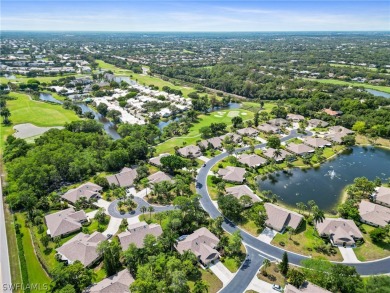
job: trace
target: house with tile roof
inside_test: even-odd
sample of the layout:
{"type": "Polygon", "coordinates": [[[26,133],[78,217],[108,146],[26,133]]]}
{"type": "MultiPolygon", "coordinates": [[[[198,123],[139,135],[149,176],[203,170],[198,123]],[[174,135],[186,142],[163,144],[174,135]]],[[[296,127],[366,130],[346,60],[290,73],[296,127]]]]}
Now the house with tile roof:
{"type": "Polygon", "coordinates": [[[279,127],[271,125],[267,123],[264,123],[260,125],[256,128],[260,131],[266,133],[280,133],[281,131],[279,127]]]}
{"type": "Polygon", "coordinates": [[[106,178],[109,184],[112,185],[112,184],[121,187],[128,187],[133,186],[134,182],[134,181],[137,177],[137,170],[132,168],[124,167],[119,173],[107,176],[106,178]]]}
{"type": "Polygon", "coordinates": [[[246,185],[237,185],[235,186],[234,186],[226,188],[226,194],[230,194],[239,199],[243,196],[248,196],[251,198],[252,202],[259,202],[262,200],[246,185]]]}
{"type": "Polygon", "coordinates": [[[245,180],[245,176],[246,172],[245,168],[229,166],[225,167],[227,168],[222,168],[218,170],[218,175],[223,179],[230,182],[237,183],[241,183],[245,180]]]}
{"type": "Polygon", "coordinates": [[[75,203],[82,198],[86,198],[87,200],[96,199],[101,197],[100,191],[102,190],[102,187],[96,184],[90,182],[86,182],[88,183],[83,184],[76,188],[68,190],[66,193],[62,195],[62,198],[73,204],[75,203]]]}
{"type": "Polygon", "coordinates": [[[219,253],[216,249],[219,243],[219,239],[212,233],[206,228],[202,227],[195,231],[190,235],[186,236],[184,240],[178,241],[175,247],[178,252],[182,254],[186,251],[190,251],[194,253],[202,264],[207,266],[209,264],[213,261],[219,258],[219,253]]]}
{"type": "Polygon", "coordinates": [[[340,219],[330,218],[326,218],[321,222],[317,222],[315,226],[320,236],[329,238],[331,242],[334,246],[342,246],[349,247],[354,246],[357,239],[364,239],[362,234],[356,225],[353,220],[338,218],[340,219]]]}
{"type": "Polygon", "coordinates": [[[171,176],[161,171],[159,171],[155,173],[148,176],[147,179],[148,179],[150,184],[152,184],[159,183],[164,181],[168,181],[172,183],[174,182],[174,181],[171,176]]]}
{"type": "Polygon", "coordinates": [[[152,235],[158,238],[163,232],[161,226],[157,224],[148,224],[144,221],[142,222],[133,224],[128,226],[126,231],[119,234],[118,236],[121,246],[123,250],[127,250],[127,249],[131,243],[135,244],[137,248],[144,248],[144,240],[147,235],[152,235]]]}
{"type": "Polygon", "coordinates": [[[170,154],[166,153],[162,154],[160,154],[160,155],[149,159],[149,163],[155,166],[160,167],[162,166],[160,159],[167,156],[170,156],[170,154]]]}
{"type": "Polygon", "coordinates": [[[388,207],[390,207],[390,188],[381,186],[374,189],[376,190],[372,196],[374,202],[381,205],[388,207]]]}
{"type": "Polygon", "coordinates": [[[95,232],[90,235],[82,233],[78,234],[62,245],[61,247],[57,248],[57,252],[60,256],[61,260],[65,261],[69,264],[72,264],[76,261],[80,261],[85,267],[89,267],[96,263],[101,257],[98,253],[97,248],[99,243],[107,239],[101,232],[95,232]]]}
{"type": "Polygon", "coordinates": [[[314,148],[322,148],[333,145],[329,141],[322,138],[316,137],[305,137],[303,141],[305,144],[314,148]]]}
{"type": "Polygon", "coordinates": [[[368,201],[362,200],[359,205],[359,211],[360,219],[361,221],[370,225],[378,227],[378,226],[383,227],[389,224],[390,222],[390,208],[373,203],[372,203],[368,201]]]}
{"type": "Polygon", "coordinates": [[[49,235],[52,237],[60,236],[61,237],[72,233],[81,230],[82,226],[82,223],[88,221],[86,214],[83,210],[75,211],[73,207],[51,214],[45,216],[45,222],[48,228],[47,233],[49,235]]]}
{"type": "Polygon", "coordinates": [[[124,269],[116,274],[106,278],[96,284],[93,285],[84,290],[84,293],[130,293],[130,286],[135,280],[134,278],[128,270],[129,269],[124,269]]]}
{"type": "Polygon", "coordinates": [[[202,155],[202,153],[199,147],[195,145],[190,145],[180,148],[177,150],[178,154],[184,157],[190,158],[194,158],[198,157],[202,155]]]}
{"type": "Polygon", "coordinates": [[[260,156],[255,154],[243,154],[238,157],[238,161],[243,164],[248,166],[249,167],[258,167],[263,165],[267,163],[267,160],[260,156]]]}
{"type": "Polygon", "coordinates": [[[303,220],[303,216],[297,213],[278,206],[270,203],[265,203],[264,206],[267,215],[267,219],[265,224],[269,227],[275,230],[280,232],[284,231],[287,227],[291,227],[293,229],[297,229],[303,220]]]}
{"type": "Polygon", "coordinates": [[[249,127],[245,128],[239,129],[236,131],[239,135],[244,136],[249,136],[254,137],[258,135],[259,133],[260,132],[256,129],[252,127],[249,127]]]}
{"type": "Polygon", "coordinates": [[[315,151],[314,148],[302,143],[303,144],[289,143],[286,147],[286,149],[290,152],[295,154],[299,156],[303,156],[309,153],[313,153],[315,151]]]}
{"type": "Polygon", "coordinates": [[[292,154],[282,149],[280,149],[280,155],[278,156],[276,156],[275,151],[276,153],[276,149],[272,148],[267,148],[267,149],[263,151],[263,155],[268,158],[270,159],[274,159],[276,162],[280,162],[284,160],[288,156],[292,154]]]}

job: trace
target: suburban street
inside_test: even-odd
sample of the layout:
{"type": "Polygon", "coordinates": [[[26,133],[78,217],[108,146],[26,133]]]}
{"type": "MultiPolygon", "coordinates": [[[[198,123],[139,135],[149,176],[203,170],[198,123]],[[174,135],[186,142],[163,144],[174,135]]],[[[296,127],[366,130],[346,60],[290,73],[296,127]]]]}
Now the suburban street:
{"type": "MultiPolygon", "coordinates": [[[[262,256],[266,257],[271,260],[280,260],[285,250],[264,242],[247,233],[225,218],[225,221],[222,226],[224,230],[230,233],[240,230],[244,244],[248,252],[250,261],[246,261],[245,268],[245,274],[240,270],[226,287],[220,291],[225,293],[231,292],[233,293],[244,292],[247,287],[258,270],[263,260],[262,256]]],[[[197,178],[197,192],[201,197],[200,201],[203,207],[213,219],[222,215],[213,203],[208,192],[207,185],[207,177],[212,167],[230,154],[224,152],[210,159],[205,166],[200,169],[197,178]]],[[[356,267],[359,274],[364,275],[386,274],[390,272],[390,257],[376,261],[357,263],[342,263],[356,267]]],[[[295,265],[300,265],[300,262],[309,257],[293,253],[288,251],[289,262],[295,265]]],[[[288,136],[281,138],[281,142],[301,136],[296,130],[292,130],[288,136]]],[[[235,150],[235,154],[248,150],[250,147],[244,147],[235,150]]],[[[267,145],[265,143],[254,146],[257,149],[262,148],[267,145]]],[[[313,134],[309,132],[305,136],[310,136],[313,134]]]]}
{"type": "Polygon", "coordinates": [[[12,283],[11,282],[10,263],[9,259],[8,248],[7,237],[5,223],[4,210],[3,201],[2,186],[1,179],[0,182],[0,194],[1,198],[0,203],[0,273],[1,287],[0,291],[5,292],[13,292],[9,287],[12,283]]]}

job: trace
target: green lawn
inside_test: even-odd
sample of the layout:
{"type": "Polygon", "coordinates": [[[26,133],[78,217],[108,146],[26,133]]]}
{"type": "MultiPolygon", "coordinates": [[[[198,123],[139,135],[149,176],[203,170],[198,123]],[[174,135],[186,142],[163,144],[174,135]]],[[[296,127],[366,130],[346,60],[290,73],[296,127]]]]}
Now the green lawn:
{"type": "Polygon", "coordinates": [[[377,68],[366,67],[364,66],[356,65],[340,64],[328,64],[333,67],[338,67],[355,68],[360,69],[373,71],[377,71],[377,68]]]}
{"type": "Polygon", "coordinates": [[[270,112],[272,109],[272,108],[276,106],[276,104],[271,102],[265,102],[263,107],[264,108],[260,109],[260,103],[250,102],[245,102],[241,103],[243,104],[241,108],[255,113],[261,110],[262,111],[270,112]]]}
{"type": "Polygon", "coordinates": [[[379,86],[363,83],[350,82],[334,79],[308,79],[310,80],[322,83],[332,84],[348,86],[359,87],[363,87],[369,89],[371,89],[388,93],[390,93],[390,87],[384,86],[379,86]]]}
{"type": "MultiPolygon", "coordinates": [[[[209,293],[215,293],[219,291],[223,286],[223,284],[214,273],[209,270],[207,270],[201,269],[201,275],[202,273],[201,279],[209,285],[208,290],[209,293]]],[[[193,280],[188,281],[188,283],[191,290],[193,289],[195,281],[193,280]]]]}
{"type": "Polygon", "coordinates": [[[239,116],[246,120],[253,119],[253,113],[242,109],[236,109],[232,110],[224,110],[212,112],[206,115],[199,115],[199,122],[195,124],[189,129],[189,133],[182,137],[175,137],[168,140],[156,146],[156,153],[174,153],[174,147],[177,146],[181,147],[185,144],[188,145],[195,144],[197,140],[202,140],[199,129],[205,126],[208,126],[212,123],[219,123],[223,122],[230,126],[232,117],[231,117],[234,112],[237,112],[239,116]]]}
{"type": "Polygon", "coordinates": [[[296,234],[290,237],[290,234],[286,232],[282,234],[278,233],[274,238],[271,243],[276,246],[281,247],[289,251],[305,255],[310,255],[314,257],[325,257],[333,261],[342,261],[343,259],[338,249],[336,247],[337,254],[333,255],[327,255],[320,253],[316,252],[314,248],[325,243],[323,239],[316,234],[314,227],[306,223],[306,221],[304,221],[298,229],[296,234]],[[284,242],[285,246],[281,246],[280,242],[284,242]]]}
{"type": "MultiPolygon", "coordinates": [[[[15,224],[13,220],[13,217],[8,208],[5,207],[4,211],[5,215],[5,220],[7,237],[9,253],[10,264],[11,276],[13,283],[17,284],[21,284],[22,282],[21,275],[19,258],[18,253],[17,243],[15,231],[15,224]]],[[[20,290],[14,290],[14,293],[22,292],[20,290]]]]}
{"type": "Polygon", "coordinates": [[[271,266],[266,269],[266,276],[261,272],[260,271],[257,275],[258,279],[262,280],[268,283],[273,284],[279,285],[283,287],[285,286],[286,282],[286,278],[281,274],[277,264],[275,262],[271,262],[271,266]]]}
{"type": "Polygon", "coordinates": [[[374,227],[364,224],[362,224],[362,228],[364,229],[366,233],[363,233],[364,240],[364,244],[354,249],[355,254],[360,261],[366,261],[384,258],[390,256],[390,236],[385,239],[379,243],[375,244],[372,242],[368,232],[373,231],[374,227]]]}
{"type": "Polygon", "coordinates": [[[60,105],[51,104],[43,102],[31,100],[28,95],[20,93],[11,92],[9,96],[16,98],[15,100],[7,100],[7,106],[11,113],[10,119],[13,125],[9,126],[1,126],[1,139],[0,146],[2,149],[4,141],[8,135],[14,134],[13,126],[24,123],[31,123],[37,126],[43,127],[58,126],[62,126],[66,123],[80,119],[72,110],[66,110],[60,105]]]}
{"type": "MultiPolygon", "coordinates": [[[[26,261],[28,274],[29,278],[29,282],[32,284],[50,284],[51,281],[49,277],[43,269],[35,253],[34,248],[31,237],[29,228],[25,227],[25,216],[22,214],[17,214],[18,220],[17,222],[20,224],[20,230],[23,235],[23,245],[26,261]]],[[[46,292],[46,290],[31,290],[31,292],[46,292]]]]}

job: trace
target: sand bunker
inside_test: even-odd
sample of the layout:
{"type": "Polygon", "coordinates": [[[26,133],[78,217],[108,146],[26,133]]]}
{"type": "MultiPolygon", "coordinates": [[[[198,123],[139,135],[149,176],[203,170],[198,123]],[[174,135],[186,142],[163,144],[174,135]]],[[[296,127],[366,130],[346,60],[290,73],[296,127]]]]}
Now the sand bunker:
{"type": "Polygon", "coordinates": [[[235,117],[239,115],[239,111],[230,111],[227,116],[230,117],[235,117]]]}
{"type": "Polygon", "coordinates": [[[14,136],[17,138],[22,138],[22,139],[35,136],[38,136],[51,129],[55,128],[60,129],[61,129],[65,128],[60,126],[56,127],[39,127],[34,125],[30,123],[26,123],[24,124],[15,125],[13,128],[15,131],[14,136]]]}

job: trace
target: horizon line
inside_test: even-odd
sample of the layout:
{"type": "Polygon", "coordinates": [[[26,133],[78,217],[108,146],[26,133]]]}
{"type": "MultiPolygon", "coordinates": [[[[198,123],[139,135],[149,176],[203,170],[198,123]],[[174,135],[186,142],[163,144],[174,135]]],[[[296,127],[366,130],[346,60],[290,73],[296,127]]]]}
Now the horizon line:
{"type": "Polygon", "coordinates": [[[265,33],[270,32],[268,33],[281,32],[389,32],[390,34],[390,30],[290,30],[292,31],[284,30],[277,30],[273,31],[269,30],[263,30],[265,31],[258,30],[228,31],[202,31],[198,30],[194,31],[171,31],[169,30],[165,31],[149,30],[145,31],[117,30],[119,31],[113,30],[34,30],[14,29],[10,29],[6,30],[0,29],[0,32],[96,32],[94,33],[101,32],[110,32],[145,33],[265,33]]]}

